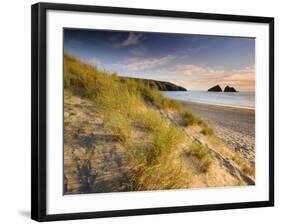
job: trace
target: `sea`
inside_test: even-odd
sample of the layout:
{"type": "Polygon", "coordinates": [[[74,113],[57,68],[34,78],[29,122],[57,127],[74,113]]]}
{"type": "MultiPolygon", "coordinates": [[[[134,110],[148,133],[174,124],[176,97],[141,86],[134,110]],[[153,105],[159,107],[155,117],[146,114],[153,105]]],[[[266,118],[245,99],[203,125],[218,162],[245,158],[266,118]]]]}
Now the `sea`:
{"type": "Polygon", "coordinates": [[[173,99],[187,101],[191,102],[208,104],[233,107],[239,108],[243,108],[254,109],[255,107],[255,92],[218,92],[198,91],[161,91],[163,95],[173,99]]]}

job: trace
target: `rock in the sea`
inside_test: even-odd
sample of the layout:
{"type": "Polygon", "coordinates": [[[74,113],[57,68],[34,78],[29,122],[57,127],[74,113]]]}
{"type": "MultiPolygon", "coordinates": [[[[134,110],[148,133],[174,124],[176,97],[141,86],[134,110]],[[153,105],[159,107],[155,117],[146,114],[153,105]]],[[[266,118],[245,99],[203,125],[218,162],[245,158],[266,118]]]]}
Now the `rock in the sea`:
{"type": "Polygon", "coordinates": [[[217,92],[222,92],[222,90],[220,86],[218,85],[214,86],[212,88],[208,89],[208,91],[217,92]]]}
{"type": "Polygon", "coordinates": [[[224,90],[224,92],[237,92],[235,88],[233,87],[231,87],[227,85],[224,90]]]}

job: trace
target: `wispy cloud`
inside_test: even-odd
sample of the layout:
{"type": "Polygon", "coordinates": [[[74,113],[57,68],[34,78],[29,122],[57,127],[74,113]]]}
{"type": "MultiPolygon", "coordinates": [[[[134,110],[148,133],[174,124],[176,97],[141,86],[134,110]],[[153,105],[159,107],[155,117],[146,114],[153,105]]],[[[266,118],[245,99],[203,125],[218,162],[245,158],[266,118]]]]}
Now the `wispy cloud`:
{"type": "Polygon", "coordinates": [[[130,32],[127,38],[120,43],[117,43],[113,46],[118,47],[126,47],[138,44],[141,39],[143,36],[143,34],[139,33],[130,32]]]}
{"type": "Polygon", "coordinates": [[[168,55],[166,56],[165,56],[157,58],[141,58],[137,57],[126,60],[125,64],[124,62],[126,68],[129,70],[134,71],[140,71],[142,70],[155,68],[159,66],[164,65],[176,58],[175,57],[174,55],[168,55]]]}
{"type": "Polygon", "coordinates": [[[224,72],[224,71],[220,69],[216,69],[209,67],[200,66],[191,64],[186,64],[182,65],[178,65],[174,68],[171,68],[171,71],[187,74],[185,75],[202,75],[200,76],[215,74],[213,73],[220,74],[224,72]]]}
{"type": "Polygon", "coordinates": [[[134,56],[138,56],[138,57],[142,55],[146,55],[144,54],[147,53],[147,50],[141,43],[139,44],[138,45],[133,47],[130,49],[130,53],[134,56]]]}
{"type": "Polygon", "coordinates": [[[141,72],[143,75],[143,71],[148,70],[156,69],[159,72],[164,71],[166,70],[162,68],[167,64],[176,58],[176,56],[174,55],[166,55],[166,56],[155,58],[147,58],[139,56],[137,56],[114,63],[106,63],[106,62],[99,59],[100,58],[93,57],[89,59],[83,60],[86,63],[96,66],[101,69],[104,69],[111,72],[117,72],[121,74],[119,75],[123,75],[121,73],[125,72],[132,75],[141,72]]]}

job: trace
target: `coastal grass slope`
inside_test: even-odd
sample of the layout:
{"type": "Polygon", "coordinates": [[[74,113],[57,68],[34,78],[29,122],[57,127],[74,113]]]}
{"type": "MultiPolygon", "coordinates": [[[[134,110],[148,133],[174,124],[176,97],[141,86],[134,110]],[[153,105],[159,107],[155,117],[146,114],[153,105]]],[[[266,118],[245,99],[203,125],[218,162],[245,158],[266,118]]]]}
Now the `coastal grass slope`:
{"type": "Polygon", "coordinates": [[[116,74],[105,71],[84,63],[72,56],[64,54],[64,194],[153,190],[189,188],[198,187],[232,186],[254,184],[254,168],[242,158],[237,155],[216,137],[212,129],[199,117],[189,111],[185,110],[180,103],[174,100],[164,97],[159,90],[144,82],[132,78],[120,77],[116,74]]]}

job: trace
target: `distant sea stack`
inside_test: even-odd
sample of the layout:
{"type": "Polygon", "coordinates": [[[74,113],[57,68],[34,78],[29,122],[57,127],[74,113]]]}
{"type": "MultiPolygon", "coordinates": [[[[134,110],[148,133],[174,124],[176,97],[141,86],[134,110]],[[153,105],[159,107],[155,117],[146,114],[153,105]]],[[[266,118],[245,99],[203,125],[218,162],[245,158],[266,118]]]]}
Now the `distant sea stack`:
{"type": "Polygon", "coordinates": [[[208,90],[208,91],[213,92],[222,92],[222,90],[220,86],[219,85],[215,85],[217,86],[214,86],[209,89],[208,90]]]}
{"type": "MultiPolygon", "coordinates": [[[[149,79],[145,79],[136,78],[126,77],[127,78],[136,80],[134,81],[142,82],[146,85],[148,85],[152,88],[158,89],[160,91],[186,91],[188,90],[183,87],[179,86],[169,82],[154,80],[149,79]]],[[[122,77],[120,77],[121,79],[122,81],[122,77]]]]}
{"type": "Polygon", "coordinates": [[[231,87],[227,85],[224,90],[224,92],[237,92],[235,88],[233,87],[231,87]]]}

